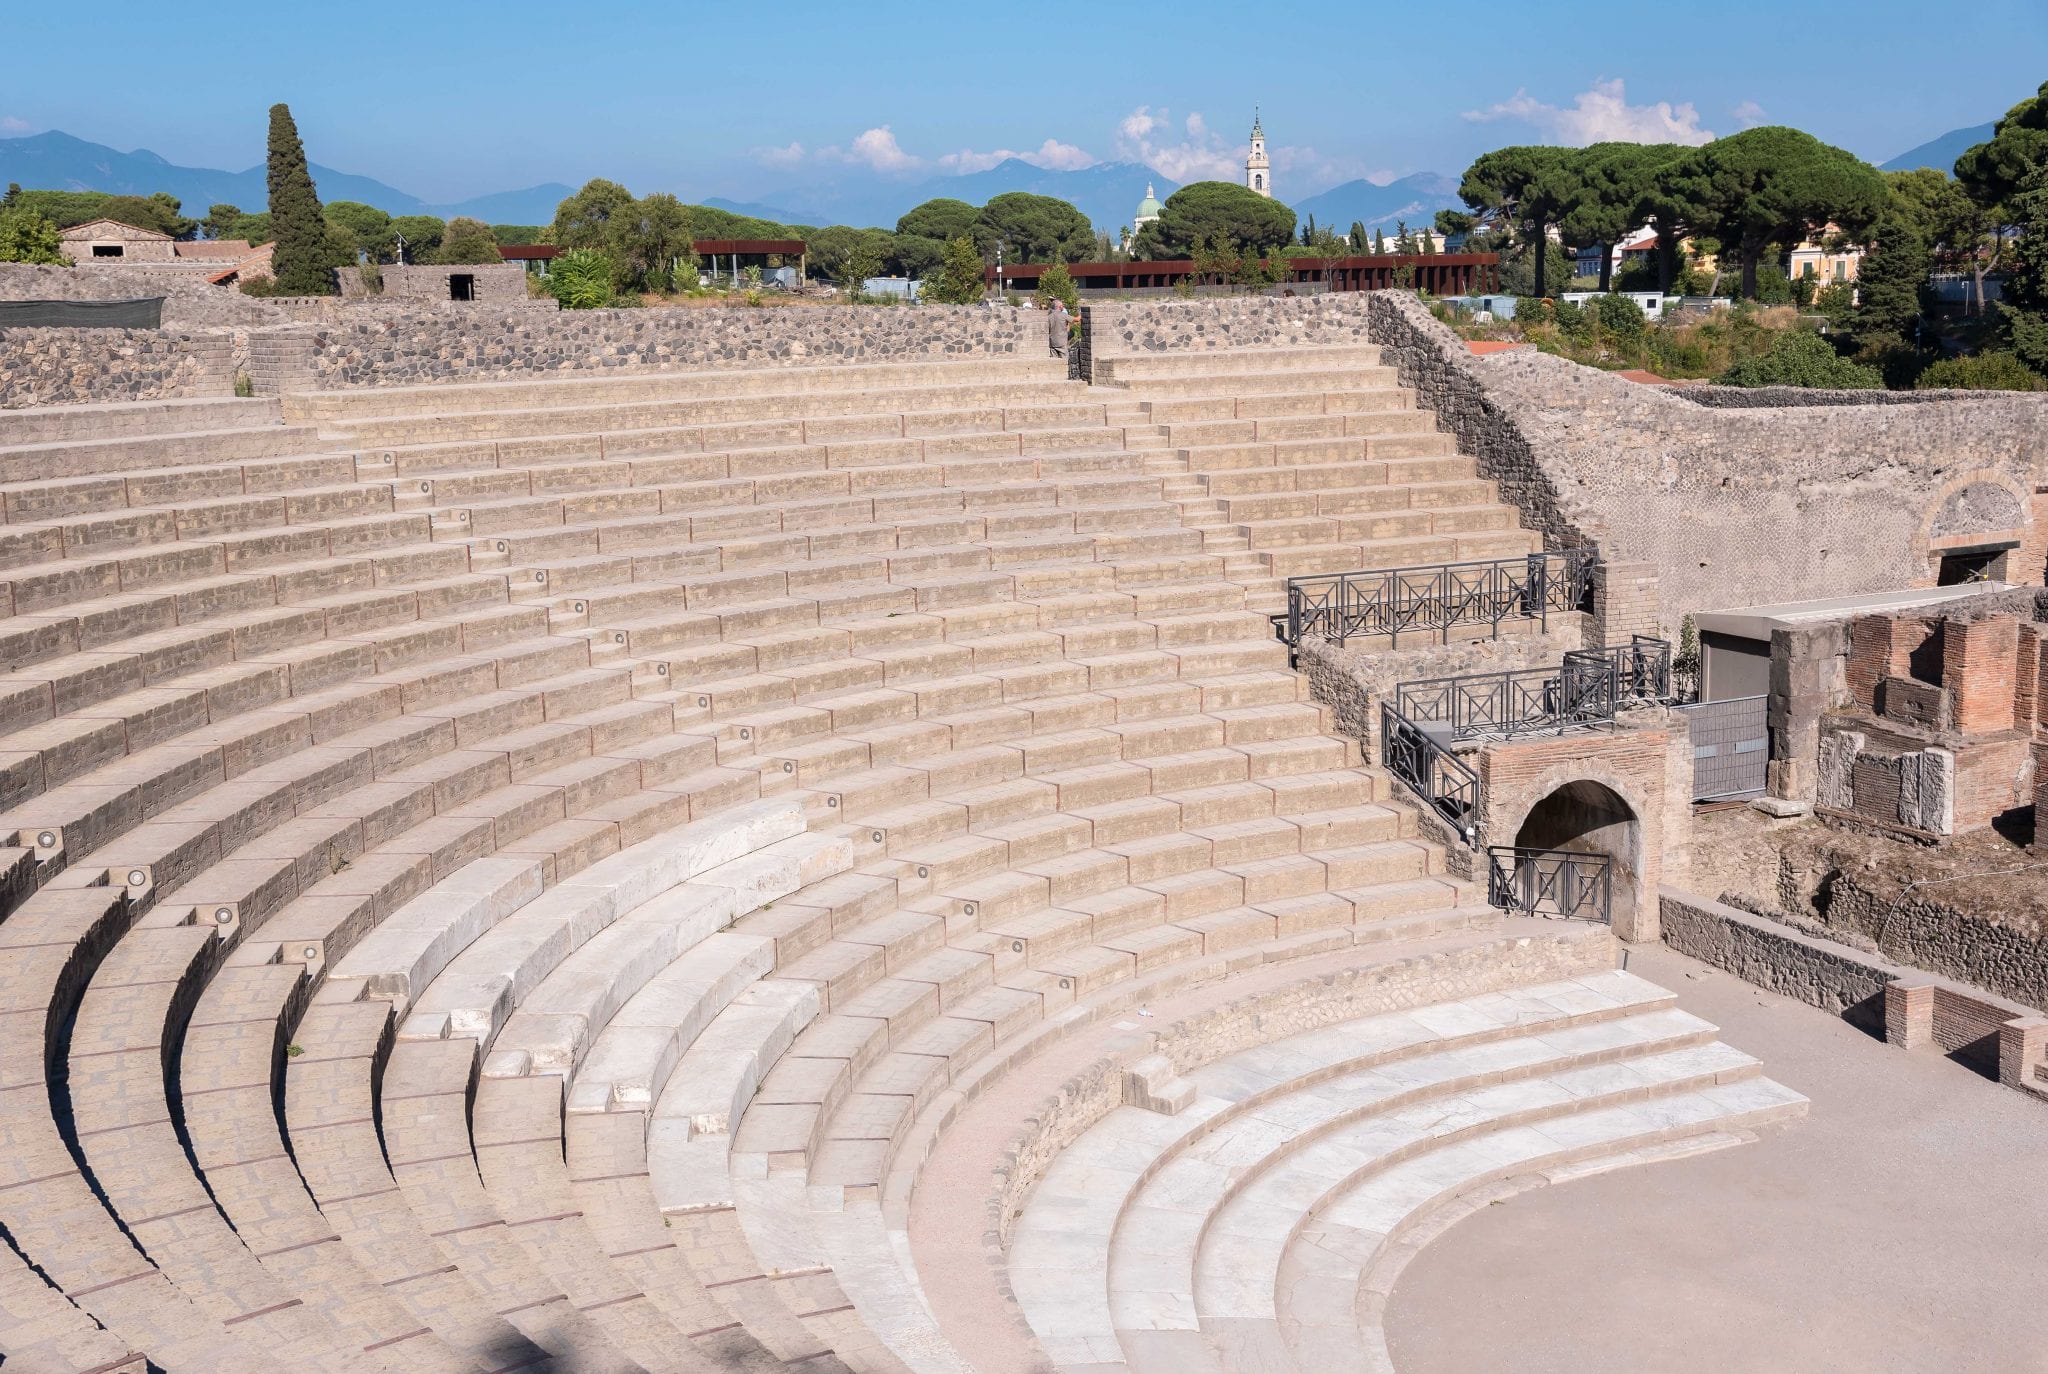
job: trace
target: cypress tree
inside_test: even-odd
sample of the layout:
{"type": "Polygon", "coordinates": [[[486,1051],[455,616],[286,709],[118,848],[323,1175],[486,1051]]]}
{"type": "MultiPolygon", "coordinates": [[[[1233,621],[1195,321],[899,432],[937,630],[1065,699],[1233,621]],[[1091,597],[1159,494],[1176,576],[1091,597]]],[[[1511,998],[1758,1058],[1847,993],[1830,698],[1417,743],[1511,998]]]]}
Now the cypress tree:
{"type": "Polygon", "coordinates": [[[268,197],[275,248],[273,267],[279,295],[327,295],[335,293],[326,223],[308,167],[301,141],[288,106],[280,102],[270,108],[267,172],[268,197]]]}

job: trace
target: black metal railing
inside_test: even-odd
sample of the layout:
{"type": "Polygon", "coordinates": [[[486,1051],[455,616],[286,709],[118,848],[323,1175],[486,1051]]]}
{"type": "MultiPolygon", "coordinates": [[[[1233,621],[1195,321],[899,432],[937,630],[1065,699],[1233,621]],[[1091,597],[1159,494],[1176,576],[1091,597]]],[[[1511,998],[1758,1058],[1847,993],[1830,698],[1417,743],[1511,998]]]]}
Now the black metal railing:
{"type": "Polygon", "coordinates": [[[1488,902],[1492,906],[1514,914],[1612,922],[1612,860],[1605,854],[1489,845],[1488,854],[1488,902]]]}
{"type": "Polygon", "coordinates": [[[1628,644],[1566,653],[1559,666],[1418,680],[1397,684],[1394,703],[1398,715],[1417,725],[1437,726],[1453,743],[1484,737],[1502,738],[1611,724],[1623,707],[1669,699],[1671,687],[1671,646],[1663,640],[1634,635],[1628,644]]]}
{"type": "Polygon", "coordinates": [[[1296,647],[1307,634],[1340,644],[1353,637],[1385,635],[1397,647],[1402,635],[1430,634],[1447,643],[1453,627],[1487,625],[1497,637],[1503,622],[1535,620],[1546,629],[1549,613],[1581,610],[1588,601],[1597,553],[1590,549],[1575,549],[1510,559],[1302,576],[1287,579],[1287,615],[1276,623],[1284,642],[1296,647]]]}
{"type": "Polygon", "coordinates": [[[1470,819],[1478,804],[1479,784],[1477,772],[1450,750],[1448,737],[1402,715],[1393,702],[1381,701],[1381,761],[1388,771],[1409,787],[1438,814],[1469,838],[1471,831],[1470,819]]]}

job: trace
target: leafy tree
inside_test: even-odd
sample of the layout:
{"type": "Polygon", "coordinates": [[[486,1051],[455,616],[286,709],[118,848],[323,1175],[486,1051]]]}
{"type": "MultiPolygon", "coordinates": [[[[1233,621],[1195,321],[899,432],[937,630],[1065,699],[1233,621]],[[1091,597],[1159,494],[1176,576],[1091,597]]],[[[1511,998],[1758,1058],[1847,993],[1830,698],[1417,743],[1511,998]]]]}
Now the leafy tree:
{"type": "Polygon", "coordinates": [[[1632,345],[1640,342],[1648,328],[1646,318],[1635,301],[1624,295],[1602,294],[1594,297],[1586,303],[1601,333],[1623,345],[1632,345]]]}
{"type": "Polygon", "coordinates": [[[1824,338],[1799,328],[1780,331],[1765,353],[1740,360],[1717,379],[1721,384],[1744,387],[1785,386],[1837,389],[1881,389],[1883,376],[1875,369],[1843,359],[1824,338]]]}
{"type": "Polygon", "coordinates": [[[2036,372],[2048,376],[2048,170],[2042,172],[2003,202],[2018,232],[2013,250],[2013,264],[2005,286],[2002,320],[2018,358],[2036,372]]]}
{"type": "Polygon", "coordinates": [[[1384,255],[1388,252],[1383,230],[1376,228],[1373,234],[1372,254],[1377,255],[1384,255]]]}
{"type": "Polygon", "coordinates": [[[559,203],[549,231],[549,241],[566,249],[580,248],[602,251],[611,248],[618,231],[614,221],[631,215],[634,204],[632,193],[618,183],[600,178],[587,181],[582,188],[559,203]]]}
{"type": "Polygon", "coordinates": [[[296,127],[287,105],[281,103],[271,106],[268,154],[268,203],[275,233],[274,275],[280,295],[333,295],[333,247],[296,127]]]}
{"type": "Polygon", "coordinates": [[[962,235],[950,240],[946,247],[944,259],[937,276],[926,279],[921,293],[923,299],[942,304],[976,304],[984,297],[984,273],[983,262],[972,238],[962,235]]]}
{"type": "Polygon", "coordinates": [[[1812,307],[1829,322],[1830,328],[1838,332],[1846,330],[1855,308],[1857,289],[1855,284],[1845,280],[1830,282],[1813,294],[1812,307]]]}
{"type": "Polygon", "coordinates": [[[627,266],[627,279],[651,283],[672,279],[675,265],[687,257],[694,273],[693,215],[673,194],[655,193],[633,202],[626,212],[614,221],[613,251],[627,266]]]}
{"type": "Polygon", "coordinates": [[[1772,247],[1797,243],[1831,220],[1853,235],[1863,232],[1886,206],[1889,193],[1879,173],[1858,158],[1798,130],[1780,126],[1763,126],[1718,139],[1663,167],[1660,193],[1691,209],[1694,223],[1708,227],[1735,253],[1740,264],[1742,296],[1758,299],[1758,268],[1772,247]]]}
{"type": "Polygon", "coordinates": [[[392,222],[395,252],[402,251],[404,260],[416,263],[433,261],[446,232],[446,223],[437,217],[426,215],[397,216],[392,222]]]}
{"type": "Polygon", "coordinates": [[[330,224],[338,226],[350,234],[354,243],[374,262],[393,261],[394,246],[391,216],[384,211],[360,202],[338,201],[325,206],[325,215],[330,224]]]}
{"type": "MultiPolygon", "coordinates": [[[[1541,297],[1545,291],[1569,281],[1572,274],[1572,260],[1559,243],[1545,237],[1539,254],[1534,244],[1525,242],[1501,252],[1500,274],[1500,292],[1519,297],[1541,297]]],[[[1499,251],[1500,245],[1489,242],[1489,237],[1481,237],[1477,242],[1468,244],[1467,252],[1499,251]]]]}
{"type": "Polygon", "coordinates": [[[207,215],[201,222],[201,227],[207,239],[218,240],[233,238],[233,226],[244,217],[239,207],[225,203],[217,203],[210,207],[207,215]]]}
{"type": "Polygon", "coordinates": [[[891,249],[888,264],[893,271],[907,278],[921,279],[940,265],[944,258],[947,241],[937,238],[899,232],[891,237],[891,249]]]}
{"type": "Polygon", "coordinates": [[[1411,255],[1417,253],[1417,246],[1414,238],[1404,220],[1397,220],[1397,233],[1393,251],[1398,255],[1411,255]]]}
{"type": "Polygon", "coordinates": [[[997,243],[1003,244],[1005,261],[1027,263],[1064,263],[1084,260],[1093,247],[1095,237],[1089,220],[1077,209],[1066,201],[1024,192],[1010,192],[992,198],[978,214],[971,235],[984,261],[993,261],[997,243]]]}
{"type": "Polygon", "coordinates": [[[1039,306],[1049,308],[1051,302],[1057,300],[1064,303],[1071,314],[1078,318],[1080,300],[1077,284],[1065,264],[1054,264],[1041,276],[1035,299],[1039,306]]]}
{"type": "Polygon", "coordinates": [[[61,250],[61,232],[55,222],[40,213],[20,208],[0,208],[0,262],[58,265],[68,261],[61,250]]]}
{"type": "Polygon", "coordinates": [[[806,242],[809,268],[825,279],[837,282],[844,282],[843,267],[848,257],[860,240],[860,231],[848,226],[836,225],[817,230],[808,236],[806,242]]]}
{"type": "Polygon", "coordinates": [[[1347,248],[1351,254],[1362,255],[1368,251],[1369,242],[1363,222],[1354,221],[1349,231],[1347,248]]]}
{"type": "Polygon", "coordinates": [[[854,239],[842,266],[841,285],[851,296],[863,293],[867,280],[880,276],[883,270],[883,259],[875,241],[864,234],[854,239]]]}
{"type": "MultiPolygon", "coordinates": [[[[1674,209],[1654,195],[1657,171],[1685,153],[1680,146],[1608,142],[1590,145],[1552,169],[1552,177],[1569,177],[1569,184],[1556,187],[1566,208],[1560,227],[1566,242],[1597,245],[1608,250],[1601,255],[1599,290],[1612,290],[1612,245],[1650,219],[1662,227],[1675,219],[1674,209]]],[[[1679,235],[1674,232],[1670,237],[1673,261],[1679,235]]],[[[1660,260],[1660,281],[1669,281],[1662,271],[1669,264],[1660,260]]]]}
{"type": "Polygon", "coordinates": [[[499,245],[505,247],[531,245],[542,242],[547,226],[494,224],[489,227],[494,238],[499,245]]]}
{"type": "MultiPolygon", "coordinates": [[[[1525,245],[1547,242],[1550,229],[1560,222],[1580,193],[1575,167],[1578,150],[1536,145],[1522,145],[1499,149],[1477,158],[1460,179],[1459,196],[1471,210],[1474,228],[1494,228],[1511,242],[1525,245]]],[[[1549,252],[1532,255],[1531,294],[1544,295],[1554,280],[1569,280],[1569,266],[1561,277],[1552,272],[1549,252]]]]}
{"type": "Polygon", "coordinates": [[[1858,302],[1845,323],[1863,350],[1915,343],[1922,310],[1922,296],[1927,284],[1929,255],[1926,243],[1910,221],[1895,212],[1879,220],[1872,230],[1873,243],[1859,264],[1858,302]]]}
{"type": "Polygon", "coordinates": [[[1969,148],[1957,159],[1954,169],[1957,178],[1981,204],[2008,204],[2048,167],[2048,82],[2044,82],[2036,94],[2014,105],[1995,125],[1993,139],[1969,148]]]}
{"type": "Polygon", "coordinates": [[[1156,227],[1160,249],[1165,258],[1189,256],[1203,242],[1222,242],[1258,253],[1287,244],[1294,237],[1295,215],[1289,207],[1234,183],[1202,180],[1182,187],[1165,200],[1156,227]]]}
{"type": "Polygon", "coordinates": [[[2009,351],[1994,351],[1976,355],[1940,360],[1925,367],[1914,381],[1914,389],[1945,389],[2039,391],[2048,390],[2048,381],[2009,351]]]}
{"type": "Polygon", "coordinates": [[[486,223],[470,217],[458,217],[448,222],[444,236],[432,260],[436,263],[454,265],[499,263],[503,261],[495,238],[486,223]]]}
{"type": "Polygon", "coordinates": [[[272,218],[268,211],[240,215],[230,225],[224,237],[245,241],[253,245],[261,245],[273,241],[272,218]]]}
{"type": "Polygon", "coordinates": [[[564,309],[602,308],[614,304],[613,282],[614,266],[603,254],[591,249],[579,249],[564,251],[552,261],[546,281],[550,291],[564,309]]]}
{"type": "Polygon", "coordinates": [[[972,236],[981,211],[962,200],[942,197],[924,201],[898,219],[895,232],[899,235],[909,235],[938,241],[942,244],[962,235],[972,236]]]}

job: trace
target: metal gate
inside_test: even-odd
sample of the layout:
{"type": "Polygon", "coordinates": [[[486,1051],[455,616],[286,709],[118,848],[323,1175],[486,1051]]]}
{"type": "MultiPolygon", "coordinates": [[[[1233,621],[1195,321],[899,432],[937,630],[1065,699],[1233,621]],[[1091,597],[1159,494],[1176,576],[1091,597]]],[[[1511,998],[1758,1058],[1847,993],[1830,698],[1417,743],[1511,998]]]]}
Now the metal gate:
{"type": "Polygon", "coordinates": [[[1694,758],[1693,796],[1695,801],[1740,799],[1758,796],[1765,792],[1769,749],[1767,721],[1767,696],[1759,695],[1684,706],[1694,758]]]}

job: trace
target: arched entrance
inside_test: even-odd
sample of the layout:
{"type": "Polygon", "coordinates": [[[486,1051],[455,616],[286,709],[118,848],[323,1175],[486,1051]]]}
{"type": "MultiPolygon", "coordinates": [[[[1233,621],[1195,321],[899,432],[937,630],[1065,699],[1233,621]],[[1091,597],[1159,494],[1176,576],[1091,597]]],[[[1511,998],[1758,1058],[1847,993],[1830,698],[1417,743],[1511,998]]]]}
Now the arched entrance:
{"type": "Polygon", "coordinates": [[[1563,783],[1531,807],[1513,841],[1517,849],[1604,856],[1608,861],[1608,890],[1613,922],[1624,930],[1632,929],[1638,903],[1646,899],[1641,882],[1642,822],[1628,802],[1606,785],[1587,778],[1563,783]]]}

